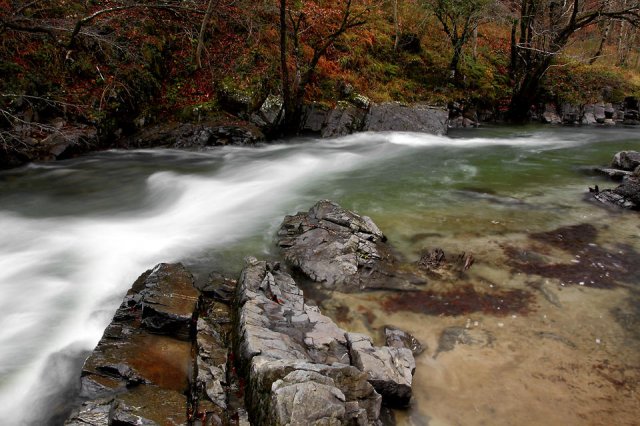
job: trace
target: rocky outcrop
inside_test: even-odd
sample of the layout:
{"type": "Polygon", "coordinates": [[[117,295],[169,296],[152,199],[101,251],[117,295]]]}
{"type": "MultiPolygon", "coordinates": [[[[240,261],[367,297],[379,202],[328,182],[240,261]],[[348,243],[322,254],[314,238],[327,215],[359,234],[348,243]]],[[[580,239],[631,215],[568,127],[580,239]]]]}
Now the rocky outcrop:
{"type": "Polygon", "coordinates": [[[34,125],[17,126],[5,135],[5,140],[0,145],[0,169],[12,168],[31,162],[43,162],[67,159],[102,147],[98,133],[94,127],[80,124],[70,125],[60,118],[47,125],[41,125],[42,129],[34,125]],[[50,134],[44,138],[31,136],[31,134],[42,134],[43,130],[50,134]]]}
{"type": "Polygon", "coordinates": [[[410,350],[385,347],[376,349],[365,336],[347,334],[315,307],[306,304],[302,292],[291,277],[280,270],[278,264],[270,264],[250,258],[239,279],[237,297],[239,311],[235,326],[237,355],[248,380],[246,399],[254,422],[258,424],[282,425],[291,424],[378,424],[382,399],[376,390],[382,391],[387,404],[406,405],[411,397],[411,383],[415,363],[410,350]]]}
{"type": "Polygon", "coordinates": [[[190,339],[199,293],[193,286],[193,277],[181,264],[161,264],[146,272],[134,283],[94,351],[85,363],[82,371],[80,396],[85,402],[67,420],[66,425],[107,424],[131,425],[172,424],[187,424],[188,403],[186,395],[189,389],[192,372],[192,346],[190,339]]]}
{"type": "Polygon", "coordinates": [[[602,168],[593,169],[616,180],[622,180],[621,184],[615,188],[601,190],[597,187],[589,189],[594,199],[606,205],[624,208],[634,210],[640,210],[640,152],[632,151],[622,151],[615,154],[611,163],[611,167],[602,168]]]}
{"type": "Polygon", "coordinates": [[[119,142],[120,147],[129,148],[162,147],[186,149],[200,149],[213,146],[234,145],[254,145],[265,141],[265,135],[254,125],[246,124],[223,124],[217,121],[205,121],[196,123],[165,123],[147,127],[138,133],[119,142]]]}
{"type": "Polygon", "coordinates": [[[320,283],[326,289],[348,292],[376,288],[397,288],[400,284],[393,265],[396,261],[389,246],[385,243],[386,238],[369,217],[360,215],[344,209],[334,202],[324,200],[318,202],[307,212],[301,212],[293,216],[286,216],[278,232],[278,245],[282,250],[285,260],[316,282],[320,283]]]}

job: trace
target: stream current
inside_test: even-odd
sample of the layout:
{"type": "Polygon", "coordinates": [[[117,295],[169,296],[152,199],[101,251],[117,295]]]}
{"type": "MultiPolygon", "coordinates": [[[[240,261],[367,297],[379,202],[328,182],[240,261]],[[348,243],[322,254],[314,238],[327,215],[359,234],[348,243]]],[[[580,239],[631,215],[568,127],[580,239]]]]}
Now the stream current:
{"type": "Polygon", "coordinates": [[[160,262],[182,261],[203,282],[212,269],[237,277],[245,256],[277,258],[274,237],[284,215],[307,210],[319,199],[330,199],[373,219],[406,261],[417,261],[424,250],[440,247],[448,254],[473,253],[475,265],[455,279],[433,279],[422,296],[383,293],[333,294],[316,299],[323,311],[348,330],[369,333],[382,345],[381,330],[387,323],[410,331],[428,348],[417,359],[412,408],[395,414],[398,424],[419,425],[637,424],[640,407],[640,222],[636,213],[609,210],[584,199],[588,186],[613,187],[616,183],[583,172],[585,166],[608,164],[618,150],[640,150],[638,129],[554,128],[529,127],[457,131],[446,137],[407,133],[360,134],[333,140],[300,139],[256,148],[223,147],[201,152],[166,150],[108,151],[70,160],[0,172],[0,425],[53,423],[71,395],[66,390],[78,381],[83,359],[96,344],[128,289],[140,273],[160,262]],[[486,293],[506,297],[514,291],[523,296],[517,301],[503,300],[497,304],[472,295],[486,293]],[[466,330],[454,345],[446,342],[447,330],[466,330]]]}

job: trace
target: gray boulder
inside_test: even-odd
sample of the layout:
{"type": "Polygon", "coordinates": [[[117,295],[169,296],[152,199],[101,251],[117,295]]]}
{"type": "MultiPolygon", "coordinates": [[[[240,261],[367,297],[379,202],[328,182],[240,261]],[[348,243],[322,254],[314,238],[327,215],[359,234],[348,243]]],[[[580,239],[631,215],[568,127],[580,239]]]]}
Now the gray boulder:
{"type": "Polygon", "coordinates": [[[541,117],[541,122],[549,124],[562,124],[562,118],[558,115],[556,106],[553,104],[546,104],[544,110],[541,117]]]}
{"type": "Polygon", "coordinates": [[[321,133],[330,111],[329,107],[316,103],[311,103],[313,104],[307,105],[303,108],[303,116],[301,130],[303,132],[321,133]]]}
{"type": "Polygon", "coordinates": [[[595,106],[592,104],[586,104],[583,109],[583,113],[581,121],[581,124],[589,125],[593,125],[597,124],[597,121],[595,113],[595,106]]]}
{"type": "Polygon", "coordinates": [[[282,96],[273,95],[269,95],[265,100],[257,111],[250,116],[250,121],[267,132],[276,129],[283,119],[283,112],[284,102],[282,96]]]}
{"type": "Polygon", "coordinates": [[[640,164],[640,152],[634,151],[622,151],[615,154],[612,161],[611,166],[612,168],[624,170],[633,172],[640,164]]]}
{"type": "Polygon", "coordinates": [[[597,123],[601,124],[605,123],[606,117],[607,119],[605,112],[605,104],[601,102],[594,105],[594,113],[597,123]]]}
{"type": "Polygon", "coordinates": [[[393,288],[398,285],[393,269],[395,260],[383,234],[370,218],[351,212],[328,200],[318,201],[308,212],[301,212],[293,216],[286,216],[278,232],[278,245],[282,250],[286,261],[296,267],[313,280],[322,284],[324,288],[348,292],[361,290],[367,288],[393,288]]]}
{"type": "Polygon", "coordinates": [[[321,130],[321,136],[324,138],[336,137],[343,136],[357,132],[362,131],[367,113],[366,109],[360,108],[350,103],[341,101],[335,108],[328,113],[326,120],[321,130]]]}
{"type": "Polygon", "coordinates": [[[390,103],[374,104],[370,108],[364,124],[363,131],[394,131],[421,132],[433,134],[447,134],[448,118],[449,114],[446,109],[420,104],[412,105],[408,105],[392,102],[390,103]]]}

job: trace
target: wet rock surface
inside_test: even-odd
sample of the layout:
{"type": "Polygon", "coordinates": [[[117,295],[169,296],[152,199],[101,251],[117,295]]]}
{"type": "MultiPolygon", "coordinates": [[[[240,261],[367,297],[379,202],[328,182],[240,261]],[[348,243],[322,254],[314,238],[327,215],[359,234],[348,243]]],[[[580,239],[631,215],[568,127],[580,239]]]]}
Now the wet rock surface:
{"type": "Polygon", "coordinates": [[[360,336],[356,339],[341,329],[315,307],[306,304],[302,293],[291,276],[279,270],[279,266],[250,258],[242,273],[238,286],[237,298],[239,306],[235,332],[238,337],[235,350],[243,370],[248,376],[247,399],[255,424],[378,424],[382,399],[376,389],[390,389],[383,394],[387,404],[406,404],[411,397],[411,380],[415,364],[410,349],[382,348],[373,347],[366,337],[360,336]],[[299,407],[296,402],[310,398],[305,407],[299,407]],[[312,406],[317,406],[320,410],[308,410],[312,406]]]}
{"type": "Polygon", "coordinates": [[[369,217],[360,215],[342,208],[337,204],[327,200],[316,203],[308,212],[302,212],[285,218],[278,232],[278,245],[282,250],[285,260],[301,271],[312,280],[321,283],[325,289],[338,290],[345,292],[376,288],[394,288],[402,285],[394,270],[395,258],[386,242],[386,238],[369,217]]]}
{"type": "Polygon", "coordinates": [[[85,363],[82,372],[80,397],[85,401],[69,418],[66,424],[72,425],[89,424],[185,424],[187,420],[187,395],[192,366],[190,337],[193,316],[196,309],[199,293],[194,289],[192,275],[180,264],[161,264],[146,272],[134,283],[94,351],[85,363]]]}

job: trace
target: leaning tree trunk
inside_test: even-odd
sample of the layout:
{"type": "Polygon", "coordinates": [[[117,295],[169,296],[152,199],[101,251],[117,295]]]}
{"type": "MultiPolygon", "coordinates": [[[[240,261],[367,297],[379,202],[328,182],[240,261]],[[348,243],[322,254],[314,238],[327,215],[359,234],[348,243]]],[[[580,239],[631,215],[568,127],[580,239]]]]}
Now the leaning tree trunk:
{"type": "Polygon", "coordinates": [[[510,121],[516,123],[523,123],[529,121],[529,113],[537,98],[543,76],[550,66],[552,58],[550,56],[541,60],[539,64],[527,70],[521,78],[521,82],[515,89],[510,102],[508,116],[510,121]]]}

